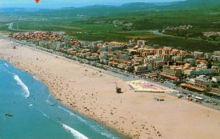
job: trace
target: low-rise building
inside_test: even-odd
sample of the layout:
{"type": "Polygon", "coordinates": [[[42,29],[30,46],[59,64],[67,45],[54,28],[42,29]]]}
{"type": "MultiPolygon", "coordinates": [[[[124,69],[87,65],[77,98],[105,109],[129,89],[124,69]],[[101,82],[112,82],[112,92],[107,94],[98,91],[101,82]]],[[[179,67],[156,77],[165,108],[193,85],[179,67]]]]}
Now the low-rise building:
{"type": "Polygon", "coordinates": [[[214,61],[220,62],[220,51],[214,51],[212,55],[211,54],[211,59],[214,61]]]}
{"type": "Polygon", "coordinates": [[[204,54],[203,52],[198,51],[194,51],[193,54],[194,58],[197,59],[202,58],[204,54]]]}
{"type": "Polygon", "coordinates": [[[218,74],[215,70],[211,69],[199,69],[201,70],[196,70],[192,71],[191,76],[194,77],[201,75],[210,75],[211,76],[218,75],[218,74]]]}
{"type": "Polygon", "coordinates": [[[204,56],[205,59],[210,59],[212,54],[210,53],[205,53],[204,56]]]}
{"type": "Polygon", "coordinates": [[[204,88],[206,91],[210,91],[212,88],[212,84],[211,80],[209,80],[206,78],[199,77],[195,79],[195,85],[198,87],[204,88]]]}
{"type": "Polygon", "coordinates": [[[188,63],[193,66],[195,66],[196,62],[196,60],[192,58],[187,58],[183,60],[185,62],[183,63],[188,63]]]}
{"type": "Polygon", "coordinates": [[[213,76],[212,79],[212,81],[216,83],[220,83],[220,76],[213,76]]]}
{"type": "Polygon", "coordinates": [[[192,90],[198,91],[201,92],[210,92],[208,91],[212,90],[212,84],[211,80],[209,80],[205,75],[201,75],[197,77],[198,78],[190,79],[186,82],[188,83],[184,83],[180,85],[184,88],[186,88],[192,90]]]}
{"type": "Polygon", "coordinates": [[[155,61],[153,64],[153,68],[156,69],[162,69],[164,65],[164,61],[155,61]]]}
{"type": "Polygon", "coordinates": [[[134,66],[134,73],[137,74],[141,74],[142,73],[147,72],[147,66],[145,65],[140,65],[138,66],[134,66]]]}
{"type": "Polygon", "coordinates": [[[176,67],[177,68],[168,66],[163,66],[163,72],[161,74],[162,77],[168,78],[174,80],[176,80],[182,77],[182,70],[181,69],[176,67]]]}
{"type": "Polygon", "coordinates": [[[172,61],[177,62],[178,61],[182,61],[183,59],[183,57],[178,55],[176,56],[172,56],[171,60],[172,58],[172,61]]]}

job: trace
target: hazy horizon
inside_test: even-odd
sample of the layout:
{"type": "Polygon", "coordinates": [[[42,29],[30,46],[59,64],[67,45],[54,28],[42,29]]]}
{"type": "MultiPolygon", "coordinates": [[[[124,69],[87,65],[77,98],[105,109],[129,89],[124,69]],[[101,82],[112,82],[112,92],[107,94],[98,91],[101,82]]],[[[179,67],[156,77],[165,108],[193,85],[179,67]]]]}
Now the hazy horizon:
{"type": "Polygon", "coordinates": [[[39,4],[34,1],[36,0],[18,0],[14,1],[2,0],[0,2],[0,8],[38,8],[54,8],[73,7],[80,7],[94,5],[111,5],[118,6],[126,3],[137,2],[158,3],[156,2],[169,2],[182,1],[186,1],[184,0],[120,0],[122,1],[114,0],[40,0],[39,4]]]}

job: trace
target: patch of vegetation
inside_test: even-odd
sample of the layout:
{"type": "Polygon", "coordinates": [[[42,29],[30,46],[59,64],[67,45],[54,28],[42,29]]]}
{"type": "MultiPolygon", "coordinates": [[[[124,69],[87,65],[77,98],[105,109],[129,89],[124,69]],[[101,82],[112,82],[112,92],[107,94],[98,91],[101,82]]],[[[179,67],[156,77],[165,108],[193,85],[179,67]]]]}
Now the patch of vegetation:
{"type": "Polygon", "coordinates": [[[14,28],[17,29],[31,31],[49,31],[64,32],[81,40],[96,41],[96,40],[113,41],[119,41],[126,42],[130,39],[142,39],[147,40],[150,44],[154,44],[170,46],[181,48],[187,50],[198,50],[210,52],[215,50],[219,50],[220,43],[216,38],[210,39],[205,39],[202,35],[203,32],[216,32],[220,31],[220,2],[213,0],[208,1],[202,0],[190,0],[183,2],[177,2],[166,4],[156,4],[140,3],[126,4],[119,7],[111,6],[92,6],[80,8],[67,8],[51,10],[45,10],[47,9],[40,10],[34,9],[27,11],[24,9],[17,9],[14,11],[11,9],[6,10],[1,14],[2,24],[0,30],[7,30],[7,24],[12,22],[15,24],[14,28]],[[165,33],[181,37],[163,36],[156,34],[150,33],[149,30],[162,30],[169,26],[180,26],[182,25],[192,25],[193,27],[188,30],[168,31],[165,33]]]}
{"type": "Polygon", "coordinates": [[[202,40],[195,40],[180,38],[173,37],[169,37],[163,36],[164,37],[159,37],[151,38],[147,39],[149,45],[153,45],[158,44],[158,46],[171,46],[175,48],[191,51],[202,51],[207,52],[220,51],[220,43],[214,43],[202,40]]]}

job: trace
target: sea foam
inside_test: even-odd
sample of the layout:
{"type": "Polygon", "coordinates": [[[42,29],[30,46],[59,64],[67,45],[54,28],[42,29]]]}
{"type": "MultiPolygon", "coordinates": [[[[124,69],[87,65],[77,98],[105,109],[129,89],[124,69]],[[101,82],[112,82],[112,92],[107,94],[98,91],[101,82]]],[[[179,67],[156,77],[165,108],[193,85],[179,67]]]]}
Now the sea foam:
{"type": "Polygon", "coordinates": [[[38,81],[40,80],[35,76],[33,76],[34,79],[38,81]]]}
{"type": "Polygon", "coordinates": [[[72,135],[77,139],[88,139],[88,137],[87,137],[81,133],[70,127],[66,125],[61,123],[63,127],[67,130],[71,132],[72,135]]]}
{"type": "Polygon", "coordinates": [[[28,88],[22,81],[19,77],[18,75],[14,75],[14,79],[16,80],[18,85],[20,85],[23,89],[25,93],[24,92],[24,97],[28,98],[30,95],[29,89],[28,88]]]}
{"type": "Polygon", "coordinates": [[[68,110],[60,106],[57,107],[59,108],[66,112],[70,114],[70,116],[74,116],[75,117],[82,122],[86,124],[88,124],[86,120],[85,120],[79,116],[68,110]]]}
{"type": "Polygon", "coordinates": [[[51,93],[50,93],[47,98],[46,101],[48,103],[51,105],[53,105],[52,101],[51,103],[50,101],[51,93]]]}
{"type": "Polygon", "coordinates": [[[49,116],[44,113],[42,114],[47,118],[49,118],[49,116]]]}
{"type": "Polygon", "coordinates": [[[8,67],[10,66],[6,63],[3,64],[7,67],[8,67]]]}
{"type": "Polygon", "coordinates": [[[97,132],[98,132],[102,135],[112,139],[119,139],[119,138],[108,132],[106,132],[104,128],[100,126],[89,122],[85,120],[79,116],[68,110],[60,106],[57,107],[60,109],[61,109],[66,112],[70,114],[70,116],[74,116],[76,118],[80,121],[89,126],[94,130],[97,132]]]}

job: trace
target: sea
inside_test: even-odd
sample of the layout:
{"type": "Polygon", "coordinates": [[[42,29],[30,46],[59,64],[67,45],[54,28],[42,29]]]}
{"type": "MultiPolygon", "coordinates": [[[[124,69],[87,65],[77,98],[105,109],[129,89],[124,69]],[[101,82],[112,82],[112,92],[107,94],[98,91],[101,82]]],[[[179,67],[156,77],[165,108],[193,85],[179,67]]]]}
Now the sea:
{"type": "Polygon", "coordinates": [[[74,111],[63,105],[59,102],[53,96],[44,83],[39,79],[32,75],[22,71],[18,69],[11,64],[3,60],[0,60],[0,139],[125,139],[126,137],[107,127],[97,122],[74,111]]]}

